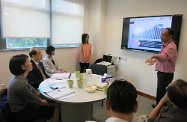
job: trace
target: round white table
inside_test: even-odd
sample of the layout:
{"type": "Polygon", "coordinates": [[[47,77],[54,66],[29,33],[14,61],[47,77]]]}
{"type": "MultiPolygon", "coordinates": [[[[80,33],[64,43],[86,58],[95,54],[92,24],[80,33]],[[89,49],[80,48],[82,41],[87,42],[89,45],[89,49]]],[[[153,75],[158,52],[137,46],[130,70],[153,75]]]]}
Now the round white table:
{"type": "MultiPolygon", "coordinates": [[[[52,100],[56,102],[60,102],[61,106],[61,121],[64,122],[83,122],[87,120],[92,120],[93,114],[93,102],[104,100],[106,97],[106,95],[104,95],[103,91],[99,91],[97,90],[93,93],[89,93],[85,91],[84,86],[82,88],[78,88],[77,83],[77,81],[75,77],[75,75],[73,72],[70,79],[74,80],[73,86],[72,90],[74,90],[76,95],[65,99],[53,99],[44,93],[41,92],[46,98],[52,100]]],[[[50,82],[50,79],[46,79],[48,80],[44,80],[40,85],[39,88],[43,88],[49,86],[53,84],[60,84],[60,81],[56,82],[50,82]]],[[[98,79],[99,76],[95,74],[92,74],[92,80],[93,84],[97,82],[97,83],[99,82],[98,79]]],[[[68,88],[68,85],[67,86],[68,88]]]]}

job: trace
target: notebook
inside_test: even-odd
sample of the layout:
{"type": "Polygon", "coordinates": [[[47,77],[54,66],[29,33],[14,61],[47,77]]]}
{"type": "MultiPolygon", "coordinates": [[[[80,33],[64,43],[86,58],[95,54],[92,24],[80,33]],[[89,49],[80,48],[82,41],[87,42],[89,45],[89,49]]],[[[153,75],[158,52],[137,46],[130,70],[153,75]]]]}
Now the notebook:
{"type": "Polygon", "coordinates": [[[46,94],[52,98],[57,99],[68,96],[69,95],[75,93],[75,91],[69,88],[67,88],[65,84],[58,84],[54,85],[51,85],[47,87],[43,88],[39,88],[40,91],[46,94]]]}
{"type": "Polygon", "coordinates": [[[46,93],[46,94],[55,99],[58,99],[69,95],[73,93],[75,93],[72,89],[66,88],[62,88],[60,89],[56,89],[46,93]]]}

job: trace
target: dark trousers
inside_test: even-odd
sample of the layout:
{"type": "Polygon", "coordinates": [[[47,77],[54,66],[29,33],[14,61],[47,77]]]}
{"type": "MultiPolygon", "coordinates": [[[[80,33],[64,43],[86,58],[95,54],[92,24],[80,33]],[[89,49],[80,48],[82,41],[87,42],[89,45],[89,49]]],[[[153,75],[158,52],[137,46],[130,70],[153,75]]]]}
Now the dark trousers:
{"type": "Polygon", "coordinates": [[[159,102],[165,94],[166,92],[166,88],[170,83],[171,82],[172,82],[174,75],[174,73],[166,73],[158,71],[157,74],[157,87],[156,100],[156,104],[160,103],[159,102]]]}
{"type": "Polygon", "coordinates": [[[83,63],[79,62],[80,64],[80,73],[84,73],[86,70],[87,68],[88,70],[89,64],[90,63],[83,63]]]}
{"type": "Polygon", "coordinates": [[[43,106],[37,105],[39,106],[28,104],[24,109],[20,111],[15,113],[13,112],[12,111],[12,115],[14,122],[29,122],[39,119],[39,118],[43,118],[48,119],[52,117],[54,112],[54,107],[50,106],[43,106]]]}

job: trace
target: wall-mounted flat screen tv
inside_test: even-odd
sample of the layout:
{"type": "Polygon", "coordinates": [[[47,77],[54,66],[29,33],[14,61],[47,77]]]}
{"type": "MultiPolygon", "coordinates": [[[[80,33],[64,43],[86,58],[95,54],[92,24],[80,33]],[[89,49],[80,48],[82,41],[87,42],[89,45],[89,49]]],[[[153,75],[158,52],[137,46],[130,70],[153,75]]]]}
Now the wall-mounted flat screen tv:
{"type": "Polygon", "coordinates": [[[160,36],[162,32],[163,29],[168,28],[172,28],[175,32],[173,39],[175,42],[178,49],[179,44],[180,34],[182,22],[182,14],[177,14],[175,15],[166,15],[152,16],[132,17],[123,18],[123,27],[122,34],[121,49],[129,49],[146,51],[150,51],[159,52],[162,44],[160,36]]]}

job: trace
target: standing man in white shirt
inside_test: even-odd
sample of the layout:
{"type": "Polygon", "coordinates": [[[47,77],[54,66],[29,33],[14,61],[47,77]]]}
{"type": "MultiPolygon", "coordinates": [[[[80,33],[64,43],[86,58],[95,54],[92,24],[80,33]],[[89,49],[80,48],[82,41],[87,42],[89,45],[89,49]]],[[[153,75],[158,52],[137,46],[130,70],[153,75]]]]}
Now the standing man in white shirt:
{"type": "Polygon", "coordinates": [[[106,108],[109,112],[110,118],[109,118],[104,122],[130,122],[133,120],[134,112],[136,112],[138,107],[138,103],[136,99],[137,99],[137,92],[135,87],[129,82],[125,80],[115,80],[109,87],[107,93],[106,104],[106,108]]]}

